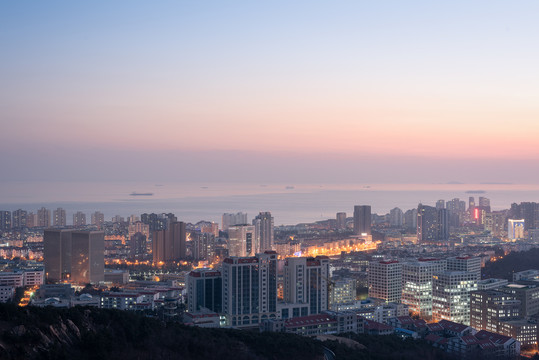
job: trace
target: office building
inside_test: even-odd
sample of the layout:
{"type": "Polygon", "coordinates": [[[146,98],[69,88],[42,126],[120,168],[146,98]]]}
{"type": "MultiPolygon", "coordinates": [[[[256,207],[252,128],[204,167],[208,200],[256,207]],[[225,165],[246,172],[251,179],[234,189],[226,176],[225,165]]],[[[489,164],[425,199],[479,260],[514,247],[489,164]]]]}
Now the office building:
{"type": "Polygon", "coordinates": [[[418,259],[420,260],[402,263],[402,303],[408,306],[409,310],[413,313],[427,319],[432,317],[432,299],[433,277],[434,273],[442,272],[447,270],[447,264],[446,260],[436,259],[418,259]]]}
{"type": "Polygon", "coordinates": [[[273,251],[267,251],[252,257],[231,257],[224,260],[222,266],[223,290],[223,309],[228,325],[236,327],[250,327],[257,326],[263,319],[277,319],[277,254],[273,251]]]}
{"type": "Polygon", "coordinates": [[[335,305],[344,304],[351,304],[355,302],[356,296],[356,280],[351,278],[335,278],[330,280],[329,305],[329,309],[334,309],[335,305]]]}
{"type": "Polygon", "coordinates": [[[228,242],[229,256],[234,257],[242,257],[255,256],[259,251],[259,245],[257,242],[255,231],[256,231],[255,226],[251,225],[235,225],[228,227],[228,233],[229,237],[228,242]]]}
{"type": "Polygon", "coordinates": [[[470,325],[470,292],[477,290],[477,276],[473,273],[462,271],[447,271],[433,274],[433,294],[432,317],[434,321],[447,320],[467,325],[470,325]]]}
{"type": "Polygon", "coordinates": [[[346,213],[344,212],[339,212],[337,213],[336,214],[336,229],[339,230],[346,230],[346,221],[347,223],[346,213]]]}
{"type": "Polygon", "coordinates": [[[86,214],[80,211],[77,211],[73,216],[73,226],[76,227],[82,227],[86,226],[86,214]]]}
{"type": "Polygon", "coordinates": [[[368,234],[366,235],[371,235],[371,205],[355,205],[354,208],[354,234],[359,235],[368,234]]]}
{"type": "Polygon", "coordinates": [[[44,232],[44,262],[46,277],[48,281],[54,282],[66,280],[70,279],[71,271],[71,255],[72,253],[71,230],[66,230],[46,229],[44,232]]]}
{"type": "Polygon", "coordinates": [[[96,283],[104,281],[104,232],[100,231],[73,231],[71,234],[72,249],[71,274],[71,280],[79,284],[92,283],[96,283]]]}
{"type": "Polygon", "coordinates": [[[508,219],[508,238],[511,240],[524,239],[525,221],[524,219],[508,219]]]}
{"type": "Polygon", "coordinates": [[[42,227],[50,227],[51,223],[51,215],[50,210],[47,209],[43,207],[37,211],[37,225],[35,226],[42,227]]]}
{"type": "Polygon", "coordinates": [[[54,210],[53,211],[53,226],[58,227],[65,227],[66,225],[66,211],[62,208],[58,208],[54,210]]]}
{"type": "Polygon", "coordinates": [[[19,209],[12,212],[12,228],[17,229],[22,229],[26,227],[27,227],[27,211],[20,209],[19,209]]]}
{"type": "Polygon", "coordinates": [[[201,310],[204,308],[217,313],[222,313],[222,295],[223,290],[221,273],[217,270],[204,268],[205,269],[197,269],[190,272],[187,278],[187,282],[188,298],[187,296],[188,312],[193,313],[201,310]]]}
{"type": "Polygon", "coordinates": [[[47,280],[53,282],[69,280],[82,284],[87,283],[96,283],[104,280],[104,233],[96,231],[80,231],[53,229],[46,229],[44,232],[44,263],[47,280]]]}
{"type": "Polygon", "coordinates": [[[248,224],[247,219],[247,213],[243,213],[239,212],[235,214],[231,213],[224,213],[222,216],[222,230],[224,231],[228,231],[229,226],[239,225],[243,225],[248,224]]]}
{"type": "Polygon", "coordinates": [[[477,257],[467,256],[459,256],[455,257],[450,257],[446,259],[447,263],[447,271],[459,271],[468,272],[472,273],[475,277],[478,282],[481,278],[481,258],[477,257]]]}
{"type": "Polygon", "coordinates": [[[380,299],[386,302],[391,302],[400,303],[402,294],[402,264],[395,260],[391,260],[387,261],[372,261],[369,263],[368,274],[369,297],[380,299]]]}
{"type": "Polygon", "coordinates": [[[498,333],[501,331],[500,322],[505,321],[518,319],[520,316],[520,309],[521,305],[519,300],[515,297],[509,294],[491,289],[492,290],[481,290],[470,293],[470,326],[478,330],[485,330],[498,333]]]}
{"type": "Polygon", "coordinates": [[[319,256],[315,258],[309,257],[287,258],[284,267],[284,301],[287,303],[298,304],[307,304],[308,315],[318,314],[323,311],[328,310],[329,302],[328,280],[330,275],[329,268],[329,258],[325,256],[319,256]]]}
{"type": "Polygon", "coordinates": [[[274,245],[274,218],[272,217],[270,212],[260,212],[255,218],[252,223],[255,227],[255,235],[256,241],[259,245],[257,252],[262,252],[268,250],[272,250],[274,245]]]}
{"type": "Polygon", "coordinates": [[[498,290],[514,297],[520,301],[520,316],[525,317],[531,316],[539,313],[539,287],[536,282],[532,281],[519,281],[516,283],[511,283],[497,289],[498,290]]]}

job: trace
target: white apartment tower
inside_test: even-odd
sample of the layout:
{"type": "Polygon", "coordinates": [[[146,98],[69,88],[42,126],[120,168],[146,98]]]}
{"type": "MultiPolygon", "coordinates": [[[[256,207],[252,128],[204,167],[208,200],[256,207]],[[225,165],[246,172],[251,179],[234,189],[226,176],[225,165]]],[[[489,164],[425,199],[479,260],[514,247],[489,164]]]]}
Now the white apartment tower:
{"type": "Polygon", "coordinates": [[[402,303],[407,305],[412,312],[424,318],[428,318],[432,317],[432,300],[433,278],[434,273],[442,272],[447,270],[447,264],[446,260],[434,259],[418,259],[420,260],[402,263],[402,303]]]}
{"type": "Polygon", "coordinates": [[[255,226],[251,225],[235,225],[228,228],[229,241],[228,242],[229,256],[234,257],[240,257],[255,256],[260,250],[260,245],[257,241],[255,231],[256,231],[255,226]]]}
{"type": "Polygon", "coordinates": [[[223,295],[222,300],[223,312],[226,317],[228,325],[235,327],[257,327],[260,322],[265,319],[277,319],[277,252],[267,251],[254,257],[231,257],[224,260],[222,266],[223,295]]]}
{"type": "Polygon", "coordinates": [[[477,290],[477,279],[476,274],[470,272],[458,271],[445,271],[447,272],[438,273],[433,276],[433,294],[432,317],[434,321],[447,320],[459,323],[466,325],[470,325],[470,292],[477,290]]]}
{"type": "Polygon", "coordinates": [[[381,299],[387,302],[391,302],[400,303],[402,294],[402,264],[395,260],[388,261],[371,261],[369,264],[368,275],[369,297],[381,299]]]}
{"type": "Polygon", "coordinates": [[[329,301],[328,280],[330,274],[329,269],[329,258],[326,256],[319,256],[315,258],[309,257],[287,258],[285,263],[284,272],[284,299],[286,303],[309,304],[309,315],[318,314],[323,311],[328,310],[329,301]]]}

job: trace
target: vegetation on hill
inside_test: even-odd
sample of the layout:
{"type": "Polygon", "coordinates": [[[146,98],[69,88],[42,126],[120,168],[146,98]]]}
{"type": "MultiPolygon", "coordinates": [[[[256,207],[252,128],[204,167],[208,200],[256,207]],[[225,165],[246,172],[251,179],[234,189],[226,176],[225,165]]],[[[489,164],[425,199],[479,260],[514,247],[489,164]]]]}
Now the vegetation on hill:
{"type": "Polygon", "coordinates": [[[262,333],[238,330],[197,328],[174,323],[166,323],[134,313],[122,311],[79,307],[66,309],[25,307],[21,308],[8,304],[0,304],[0,359],[101,359],[202,359],[242,360],[247,359],[277,359],[320,360],[324,359],[324,346],[336,353],[336,360],[361,359],[448,359],[447,355],[433,348],[427,343],[420,341],[405,340],[392,336],[372,336],[352,334],[346,336],[365,345],[366,349],[351,348],[336,341],[321,342],[311,338],[284,333],[262,333]]]}
{"type": "Polygon", "coordinates": [[[494,262],[488,262],[482,271],[483,278],[497,278],[506,279],[512,282],[513,273],[530,269],[539,269],[539,248],[535,248],[524,252],[513,252],[494,262]]]}

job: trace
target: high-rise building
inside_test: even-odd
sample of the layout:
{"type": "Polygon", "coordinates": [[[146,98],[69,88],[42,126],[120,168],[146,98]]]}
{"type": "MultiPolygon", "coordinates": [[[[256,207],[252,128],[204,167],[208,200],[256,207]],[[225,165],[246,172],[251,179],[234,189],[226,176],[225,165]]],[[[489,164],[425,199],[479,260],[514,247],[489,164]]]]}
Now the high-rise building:
{"type": "Polygon", "coordinates": [[[27,211],[20,209],[19,209],[12,212],[12,228],[17,229],[22,229],[26,227],[27,227],[27,211]]]}
{"type": "Polygon", "coordinates": [[[255,231],[255,226],[251,225],[235,225],[228,227],[228,232],[229,238],[228,242],[229,256],[234,257],[241,257],[252,256],[256,255],[259,251],[259,245],[257,242],[255,231]]]}
{"type": "Polygon", "coordinates": [[[344,212],[340,212],[336,213],[336,229],[339,230],[345,230],[346,228],[346,213],[344,212]]]}
{"type": "Polygon", "coordinates": [[[476,274],[462,271],[447,271],[434,274],[433,279],[433,300],[432,317],[434,321],[447,320],[467,325],[470,325],[470,292],[477,290],[477,281],[476,274]]]}
{"type": "Polygon", "coordinates": [[[437,235],[438,240],[446,241],[449,240],[450,231],[450,222],[449,211],[446,209],[442,208],[437,210],[437,217],[438,233],[438,237],[437,235]]]}
{"type": "Polygon", "coordinates": [[[91,223],[92,225],[96,225],[99,229],[103,226],[104,222],[104,214],[101,212],[97,211],[91,214],[91,223]]]}
{"type": "Polygon", "coordinates": [[[274,218],[272,217],[270,212],[260,212],[255,218],[252,223],[255,227],[255,235],[256,241],[259,245],[258,252],[262,252],[266,250],[272,250],[274,243],[274,218]]]}
{"type": "Polygon", "coordinates": [[[217,313],[222,313],[222,298],[223,294],[222,277],[221,272],[217,271],[218,270],[203,268],[205,269],[197,269],[189,273],[187,279],[187,286],[188,296],[187,295],[188,312],[193,313],[199,311],[203,308],[205,308],[217,313]]]}
{"type": "Polygon", "coordinates": [[[470,294],[470,326],[478,330],[485,330],[497,333],[500,333],[500,321],[514,320],[520,317],[520,311],[521,303],[513,296],[506,293],[495,290],[484,290],[482,291],[475,291],[470,294]]]}
{"type": "Polygon", "coordinates": [[[0,231],[6,231],[11,230],[11,212],[9,211],[0,211],[0,231]]]}
{"type": "Polygon", "coordinates": [[[405,212],[404,217],[404,225],[409,229],[417,229],[417,217],[418,219],[417,213],[417,209],[410,209],[405,212]]]}
{"type": "Polygon", "coordinates": [[[267,251],[254,257],[231,257],[224,260],[222,266],[223,290],[223,312],[226,317],[228,325],[239,327],[257,326],[262,319],[275,319],[277,315],[277,254],[273,251],[267,251]]]}
{"type": "Polygon", "coordinates": [[[150,230],[149,225],[144,223],[140,221],[136,221],[138,222],[130,223],[128,226],[128,237],[131,238],[135,233],[139,233],[139,232],[146,236],[146,238],[149,238],[150,234],[150,230]]]}
{"type": "Polygon", "coordinates": [[[334,310],[335,305],[342,304],[349,304],[354,303],[356,296],[356,280],[352,278],[340,278],[338,279],[332,279],[331,286],[329,294],[329,308],[334,310]]]}
{"type": "Polygon", "coordinates": [[[137,232],[130,236],[130,250],[131,258],[138,260],[143,258],[147,251],[147,236],[141,232],[137,232]]]}
{"type": "Polygon", "coordinates": [[[402,210],[400,208],[396,207],[390,211],[390,226],[399,227],[401,227],[403,224],[404,215],[402,210]]]}
{"type": "Polygon", "coordinates": [[[450,257],[446,259],[447,263],[447,270],[452,271],[469,272],[474,275],[476,280],[479,281],[481,278],[481,258],[477,257],[468,256],[464,256],[450,257]]]}
{"type": "Polygon", "coordinates": [[[100,231],[73,231],[71,235],[72,245],[71,279],[79,284],[90,283],[97,283],[104,280],[104,232],[100,231]]]}
{"type": "Polygon", "coordinates": [[[86,214],[80,211],[77,211],[73,216],[73,226],[75,227],[79,227],[86,226],[86,214]]]}
{"type": "Polygon", "coordinates": [[[88,283],[96,283],[104,280],[104,233],[95,231],[79,231],[55,229],[46,229],[44,232],[44,258],[45,272],[48,280],[53,282],[67,280],[74,281],[81,284],[88,283]]]}
{"type": "Polygon", "coordinates": [[[402,263],[402,303],[407,305],[410,311],[424,318],[432,318],[432,300],[433,274],[447,270],[447,260],[433,259],[426,259],[420,259],[416,261],[406,262],[402,263]]]}
{"type": "Polygon", "coordinates": [[[486,209],[487,208],[488,208],[488,212],[490,212],[490,199],[489,199],[485,197],[479,197],[479,206],[486,209]]]}
{"type": "Polygon", "coordinates": [[[386,302],[393,302],[400,303],[402,295],[402,264],[395,260],[388,261],[372,261],[369,263],[368,274],[369,297],[380,299],[386,302]]]}
{"type": "Polygon", "coordinates": [[[438,212],[436,208],[429,206],[419,204],[417,212],[417,237],[419,243],[425,243],[437,241],[439,236],[438,216],[438,212]]]}
{"type": "Polygon", "coordinates": [[[474,213],[475,209],[475,201],[474,197],[469,197],[468,208],[469,217],[472,218],[473,218],[474,213]]]}
{"type": "Polygon", "coordinates": [[[154,231],[152,237],[152,244],[153,262],[159,262],[177,261],[186,258],[186,224],[183,222],[179,222],[171,222],[167,230],[154,231]]]}
{"type": "Polygon", "coordinates": [[[524,317],[528,317],[534,315],[539,314],[539,288],[534,280],[533,282],[526,281],[517,281],[519,282],[509,284],[499,288],[497,290],[513,296],[520,301],[520,316],[524,317]]]}
{"type": "Polygon", "coordinates": [[[487,213],[485,217],[484,227],[485,231],[489,231],[493,236],[501,236],[504,230],[505,220],[505,215],[502,213],[495,212],[493,213],[487,213]]]}
{"type": "Polygon", "coordinates": [[[445,200],[441,199],[437,201],[435,206],[437,210],[444,209],[445,209],[445,200]]]}
{"type": "Polygon", "coordinates": [[[38,219],[38,215],[31,212],[29,212],[28,214],[27,212],[26,223],[26,227],[30,228],[37,227],[39,223],[38,219]]]}
{"type": "Polygon", "coordinates": [[[65,280],[69,279],[71,275],[71,255],[72,253],[71,230],[47,229],[44,232],[44,266],[47,280],[53,282],[65,280]]]}
{"type": "Polygon", "coordinates": [[[43,207],[40,209],[38,209],[37,214],[37,226],[40,227],[50,227],[51,221],[51,215],[50,210],[47,209],[43,207]]]}
{"type": "Polygon", "coordinates": [[[191,237],[192,253],[193,259],[197,261],[202,260],[210,260],[214,254],[215,244],[215,236],[211,233],[203,233],[198,231],[196,232],[191,232],[191,237]]]}
{"type": "Polygon", "coordinates": [[[355,205],[354,208],[354,234],[359,235],[366,234],[371,235],[371,205],[355,205]]]}
{"type": "Polygon", "coordinates": [[[53,211],[53,226],[58,227],[65,227],[66,225],[66,211],[62,208],[58,208],[54,210],[53,211]]]}
{"type": "Polygon", "coordinates": [[[323,311],[328,310],[329,300],[328,282],[330,274],[329,269],[329,258],[325,256],[319,256],[315,258],[299,257],[286,259],[284,269],[284,299],[286,303],[295,303],[308,304],[308,315],[313,315],[318,314],[323,311]]]}
{"type": "Polygon", "coordinates": [[[512,240],[522,239],[524,238],[525,220],[523,219],[508,219],[508,238],[512,240]]]}
{"type": "Polygon", "coordinates": [[[243,225],[248,224],[247,219],[247,213],[243,213],[239,212],[235,214],[231,213],[224,213],[222,216],[222,230],[224,231],[228,231],[229,226],[239,225],[243,225]]]}
{"type": "Polygon", "coordinates": [[[140,221],[144,223],[149,225],[150,232],[162,230],[166,230],[171,222],[177,222],[177,219],[175,215],[171,213],[167,213],[157,214],[153,213],[149,214],[145,213],[141,215],[140,221]]]}

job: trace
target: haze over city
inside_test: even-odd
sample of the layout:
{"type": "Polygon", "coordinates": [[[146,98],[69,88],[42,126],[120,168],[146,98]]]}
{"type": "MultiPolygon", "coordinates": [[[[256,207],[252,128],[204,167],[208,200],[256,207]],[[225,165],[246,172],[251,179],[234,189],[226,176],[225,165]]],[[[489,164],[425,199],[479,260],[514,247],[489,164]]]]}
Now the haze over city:
{"type": "Polygon", "coordinates": [[[188,2],[184,1],[91,3],[53,1],[40,3],[3,2],[0,13],[0,42],[3,48],[0,96],[0,150],[5,154],[0,161],[2,181],[196,181],[389,183],[490,182],[535,183],[539,174],[537,136],[539,129],[537,96],[539,88],[539,49],[534,45],[539,31],[537,2],[461,1],[448,3],[340,1],[330,4],[323,2],[188,2]]]}

